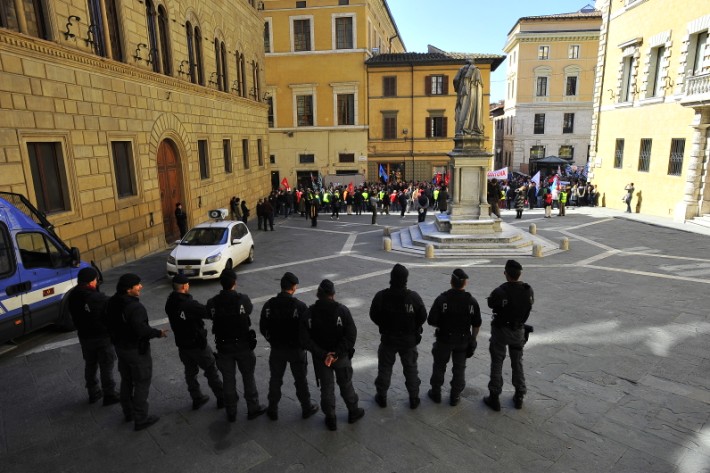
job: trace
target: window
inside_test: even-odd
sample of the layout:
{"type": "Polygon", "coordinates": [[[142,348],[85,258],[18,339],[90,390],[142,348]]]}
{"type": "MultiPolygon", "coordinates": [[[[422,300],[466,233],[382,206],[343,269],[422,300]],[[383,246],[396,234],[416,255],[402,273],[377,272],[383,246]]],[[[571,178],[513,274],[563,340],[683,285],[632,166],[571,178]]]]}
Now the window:
{"type": "Polygon", "coordinates": [[[534,134],[544,134],[545,126],[545,114],[543,113],[538,113],[534,115],[534,134]]]}
{"type": "Polygon", "coordinates": [[[621,169],[623,165],[624,139],[616,139],[615,149],[614,156],[614,168],[621,169]]]}
{"type": "MultiPolygon", "coordinates": [[[[48,34],[49,29],[47,23],[43,0],[22,0],[23,10],[19,15],[24,15],[29,35],[45,39],[51,39],[48,34]]],[[[20,31],[18,15],[15,9],[16,2],[10,1],[2,1],[0,4],[0,27],[10,29],[14,31],[20,31]]]]}
{"type": "Polygon", "coordinates": [[[560,158],[572,160],[574,155],[574,147],[570,145],[564,145],[560,146],[558,154],[560,158]]]}
{"type": "Polygon", "coordinates": [[[652,139],[641,139],[639,155],[638,169],[639,171],[648,172],[650,168],[650,163],[652,144],[652,139]]]}
{"type": "Polygon", "coordinates": [[[168,18],[165,8],[161,5],[158,10],[159,57],[155,59],[162,61],[162,73],[166,75],[172,75],[173,70],[172,65],[171,56],[169,48],[170,43],[169,36],[169,32],[170,30],[168,18]]]}
{"type": "Polygon", "coordinates": [[[117,193],[119,198],[129,197],[137,195],[136,181],[135,176],[135,170],[132,151],[132,143],[129,141],[112,141],[111,145],[113,156],[116,185],[117,193]]]}
{"type": "Polygon", "coordinates": [[[651,63],[649,69],[649,74],[646,97],[658,97],[662,95],[664,86],[662,79],[662,75],[664,63],[664,58],[666,50],[667,49],[663,46],[652,49],[650,57],[651,63]]]}
{"type": "Polygon", "coordinates": [[[299,154],[299,163],[302,164],[307,164],[314,163],[315,159],[313,154],[299,154]]]}
{"type": "Polygon", "coordinates": [[[296,8],[306,8],[306,1],[296,1],[296,8]]]}
{"type": "Polygon", "coordinates": [[[337,125],[355,125],[354,94],[337,94],[337,125]]]}
{"type": "Polygon", "coordinates": [[[626,56],[623,60],[622,85],[620,97],[620,102],[628,102],[632,101],[635,90],[635,87],[633,70],[635,66],[635,62],[633,56],[626,56]]]}
{"type": "Polygon", "coordinates": [[[11,238],[7,227],[4,223],[0,223],[0,278],[4,278],[13,274],[15,269],[11,238]]]}
{"type": "Polygon", "coordinates": [[[355,161],[355,154],[353,153],[339,153],[339,163],[354,163],[355,161]]]}
{"type": "Polygon", "coordinates": [[[273,97],[269,96],[268,98],[267,96],[268,112],[268,127],[272,129],[275,125],[274,108],[274,104],[273,97]]]}
{"type": "Polygon", "coordinates": [[[148,59],[153,71],[160,73],[165,61],[160,47],[165,45],[159,38],[159,34],[162,36],[163,32],[160,28],[160,22],[157,18],[157,13],[154,7],[152,0],[146,0],[145,4],[146,10],[146,16],[148,35],[149,51],[149,55],[148,59]]]}
{"type": "Polygon", "coordinates": [[[201,179],[208,179],[210,174],[209,173],[208,140],[198,140],[198,154],[200,174],[201,179]]]}
{"type": "Polygon", "coordinates": [[[564,113],[563,120],[563,134],[575,133],[574,132],[574,122],[575,114],[573,113],[564,113]]]}
{"type": "Polygon", "coordinates": [[[578,45],[570,45],[569,47],[568,54],[568,58],[571,59],[579,59],[580,46],[578,45]]]}
{"type": "Polygon", "coordinates": [[[426,137],[447,137],[447,117],[441,116],[432,116],[426,118],[426,137]]]}
{"type": "Polygon", "coordinates": [[[383,139],[397,139],[397,118],[396,114],[384,114],[383,119],[383,139]]]}
{"type": "Polygon", "coordinates": [[[259,101],[263,100],[261,96],[260,68],[259,64],[256,60],[251,62],[252,72],[252,81],[253,85],[252,94],[254,100],[259,101]]]}
{"type": "Polygon", "coordinates": [[[536,86],[536,96],[539,97],[546,97],[548,94],[548,77],[537,77],[536,86]]]}
{"type": "Polygon", "coordinates": [[[32,142],[27,144],[30,164],[37,206],[40,211],[48,214],[70,210],[68,188],[65,167],[60,142],[32,142]]]}
{"type": "Polygon", "coordinates": [[[694,51],[692,65],[692,75],[695,76],[703,73],[703,61],[708,41],[708,32],[707,30],[692,36],[691,40],[691,44],[694,51]]]}
{"type": "Polygon", "coordinates": [[[226,61],[226,55],[227,57],[226,48],[224,42],[217,38],[214,41],[215,49],[216,71],[216,76],[214,81],[210,77],[210,83],[214,83],[220,91],[229,91],[227,72],[228,69],[226,61]]]}
{"type": "Polygon", "coordinates": [[[269,23],[268,21],[264,23],[264,35],[263,39],[264,43],[264,49],[265,53],[271,53],[271,44],[270,25],[270,21],[269,23]]]}
{"type": "Polygon", "coordinates": [[[243,139],[242,142],[242,149],[243,163],[244,169],[249,169],[250,165],[249,152],[249,143],[248,139],[243,139]]]}
{"type": "Polygon", "coordinates": [[[276,164],[276,156],[272,154],[270,154],[269,159],[270,164],[276,164]]]}
{"type": "Polygon", "coordinates": [[[16,239],[23,265],[26,269],[41,268],[57,268],[62,266],[62,257],[65,253],[51,240],[45,234],[38,232],[26,232],[17,234],[16,239]]]}
{"type": "Polygon", "coordinates": [[[388,97],[393,97],[397,95],[397,76],[384,76],[383,79],[383,96],[388,97]]]}
{"type": "Polygon", "coordinates": [[[235,53],[236,63],[237,77],[233,85],[232,90],[236,92],[240,97],[246,97],[246,81],[245,62],[245,58],[243,53],[236,51],[235,53]]]}
{"type": "Polygon", "coordinates": [[[293,51],[311,51],[311,34],[310,19],[294,19],[292,24],[293,26],[293,51]]]}
{"type": "Polygon", "coordinates": [[[192,83],[204,85],[204,72],[202,60],[202,45],[201,32],[198,27],[193,27],[189,21],[185,24],[186,30],[188,53],[188,65],[189,69],[188,74],[192,83]]]}
{"type": "Polygon", "coordinates": [[[426,95],[448,95],[448,77],[444,75],[432,75],[425,78],[425,91],[426,95]]]}
{"type": "Polygon", "coordinates": [[[539,46],[538,51],[538,60],[545,60],[549,59],[549,46],[539,46]]]}
{"type": "Polygon", "coordinates": [[[353,16],[349,16],[345,17],[335,17],[335,38],[336,40],[335,49],[353,49],[354,45],[353,36],[353,16]]]}
{"type": "Polygon", "coordinates": [[[263,154],[263,144],[262,139],[257,139],[257,150],[258,166],[261,166],[260,167],[264,165],[263,154]]]}
{"type": "Polygon", "coordinates": [[[225,173],[233,173],[233,165],[231,151],[231,140],[227,139],[223,139],[223,153],[224,167],[225,173]]]}
{"type": "Polygon", "coordinates": [[[676,139],[671,140],[671,147],[669,159],[668,170],[668,175],[680,176],[682,172],[683,159],[685,143],[685,139],[676,139]]]}
{"type": "Polygon", "coordinates": [[[297,126],[314,126],[313,105],[313,95],[296,95],[297,109],[297,126]]]}
{"type": "Polygon", "coordinates": [[[339,1],[338,5],[343,6],[349,5],[349,0],[339,0],[339,1]]]}
{"type": "Polygon", "coordinates": [[[541,145],[536,145],[531,147],[530,152],[530,158],[531,160],[535,160],[544,158],[545,154],[545,147],[541,145]]]}
{"type": "Polygon", "coordinates": [[[577,94],[577,81],[578,77],[576,76],[568,76],[566,79],[565,95],[568,96],[576,96],[577,94]]]}

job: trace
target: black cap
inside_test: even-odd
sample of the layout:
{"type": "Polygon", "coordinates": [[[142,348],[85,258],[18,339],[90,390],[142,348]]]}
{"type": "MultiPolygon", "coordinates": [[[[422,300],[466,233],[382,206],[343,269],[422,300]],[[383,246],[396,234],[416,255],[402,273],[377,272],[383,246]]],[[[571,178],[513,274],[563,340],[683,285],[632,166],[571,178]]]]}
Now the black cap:
{"type": "Polygon", "coordinates": [[[405,286],[407,282],[409,272],[406,267],[398,263],[393,268],[391,272],[390,285],[395,286],[405,286]]]}
{"type": "Polygon", "coordinates": [[[231,269],[224,269],[221,273],[219,279],[221,283],[224,282],[233,282],[237,281],[237,276],[236,272],[231,269]]]}
{"type": "Polygon", "coordinates": [[[137,275],[132,273],[126,273],[120,277],[116,287],[118,293],[122,293],[131,288],[135,286],[141,282],[141,278],[137,275]]]}
{"type": "Polygon", "coordinates": [[[327,279],[323,279],[319,285],[318,290],[320,292],[327,295],[331,295],[335,294],[335,290],[333,282],[327,279]]]}
{"type": "Polygon", "coordinates": [[[509,260],[506,262],[505,269],[506,271],[511,270],[515,270],[522,271],[522,265],[518,262],[514,260],[509,260]]]}
{"type": "Polygon", "coordinates": [[[177,274],[173,277],[172,282],[174,284],[179,284],[181,285],[189,283],[189,278],[188,278],[183,274],[177,274]]]}
{"type": "Polygon", "coordinates": [[[297,276],[291,272],[287,272],[282,276],[281,281],[282,284],[287,283],[292,286],[293,285],[299,284],[299,280],[297,276]]]}
{"type": "Polygon", "coordinates": [[[78,284],[87,284],[91,282],[98,277],[98,272],[94,268],[90,267],[85,267],[79,271],[77,276],[78,284]]]}
{"type": "Polygon", "coordinates": [[[454,270],[452,274],[452,278],[456,278],[458,280],[462,280],[469,279],[469,277],[462,269],[458,268],[454,270]]]}

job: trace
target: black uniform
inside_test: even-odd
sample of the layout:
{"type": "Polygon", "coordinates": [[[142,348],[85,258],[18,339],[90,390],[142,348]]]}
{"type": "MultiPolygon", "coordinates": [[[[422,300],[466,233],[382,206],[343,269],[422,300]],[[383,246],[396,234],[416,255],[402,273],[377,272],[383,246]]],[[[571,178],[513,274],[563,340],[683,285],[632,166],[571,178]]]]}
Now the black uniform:
{"type": "Polygon", "coordinates": [[[476,343],[471,331],[472,327],[477,328],[481,326],[481,317],[479,304],[473,296],[465,290],[452,288],[437,297],[429,313],[428,324],[437,328],[435,332],[436,340],[433,345],[432,354],[434,359],[432,376],[430,381],[433,393],[440,396],[440,391],[444,381],[446,366],[451,357],[453,365],[450,396],[452,400],[457,399],[465,387],[465,373],[467,353],[474,349],[476,343]]]}
{"type": "Polygon", "coordinates": [[[245,400],[247,404],[249,418],[256,416],[261,409],[254,375],[256,359],[253,349],[256,344],[256,333],[250,329],[251,325],[250,315],[253,310],[253,306],[248,296],[232,290],[224,290],[208,301],[207,308],[213,320],[213,330],[217,352],[216,360],[219,370],[222,374],[224,389],[224,400],[228,417],[236,416],[238,396],[236,389],[236,367],[238,367],[242,377],[245,400]]]}
{"type": "Polygon", "coordinates": [[[119,399],[115,389],[115,382],[113,376],[113,370],[116,358],[116,354],[103,319],[107,301],[109,297],[88,285],[81,284],[71,291],[68,301],[68,307],[77,331],[82,350],[82,354],[85,361],[85,381],[91,403],[95,402],[103,396],[105,405],[114,403],[119,399]],[[101,385],[99,386],[96,374],[100,369],[101,385]]]}
{"type": "Polygon", "coordinates": [[[223,398],[223,386],[217,368],[213,352],[207,341],[207,332],[204,326],[203,319],[211,317],[206,307],[193,299],[190,294],[173,291],[168,298],[165,308],[174,335],[180,358],[185,368],[185,378],[191,398],[198,402],[204,398],[197,377],[201,367],[210,387],[221,406],[223,398]]]}
{"type": "Polygon", "coordinates": [[[491,372],[489,386],[489,391],[494,396],[500,395],[503,386],[502,369],[507,347],[510,357],[512,372],[512,382],[516,391],[516,396],[523,397],[526,393],[526,386],[522,363],[523,353],[523,348],[526,343],[523,324],[527,321],[534,302],[534,296],[532,288],[526,283],[515,281],[505,283],[493,290],[488,299],[488,305],[493,311],[493,320],[491,324],[491,334],[489,350],[491,355],[491,372]]]}
{"type": "Polygon", "coordinates": [[[417,346],[421,340],[422,327],[427,317],[426,308],[421,298],[416,292],[403,288],[390,288],[378,292],[373,299],[370,309],[370,318],[379,328],[381,340],[378,350],[378,375],[375,382],[378,395],[385,400],[391,382],[392,370],[397,354],[399,354],[405,379],[405,383],[410,399],[418,399],[420,382],[417,364],[418,355],[417,346]]]}
{"type": "Polygon", "coordinates": [[[307,305],[287,292],[283,291],[265,303],[262,309],[260,319],[260,332],[271,345],[271,349],[269,359],[270,377],[268,398],[269,404],[269,415],[276,415],[281,395],[281,388],[287,364],[290,366],[294,381],[297,397],[301,405],[304,416],[308,415],[311,408],[311,400],[307,377],[307,359],[306,352],[299,343],[299,327],[300,321],[307,309],[307,305]]]}
{"type": "Polygon", "coordinates": [[[108,302],[106,313],[106,324],[118,356],[118,367],[121,377],[120,400],[126,420],[134,419],[136,426],[144,424],[148,418],[149,405],[147,401],[152,377],[152,359],[150,349],[150,339],[161,337],[161,331],[153,328],[149,325],[147,311],[137,298],[124,293],[116,293],[108,302]]]}
{"type": "Polygon", "coordinates": [[[340,389],[341,394],[351,415],[358,410],[359,399],[353,388],[352,381],[353,371],[351,361],[357,336],[357,330],[350,312],[347,307],[333,300],[327,299],[320,299],[314,304],[310,306],[303,316],[300,327],[300,336],[301,344],[313,354],[315,377],[320,381],[321,395],[321,409],[327,418],[333,418],[335,414],[334,376],[340,389]],[[325,366],[326,355],[332,351],[338,359],[329,367],[325,366]]]}

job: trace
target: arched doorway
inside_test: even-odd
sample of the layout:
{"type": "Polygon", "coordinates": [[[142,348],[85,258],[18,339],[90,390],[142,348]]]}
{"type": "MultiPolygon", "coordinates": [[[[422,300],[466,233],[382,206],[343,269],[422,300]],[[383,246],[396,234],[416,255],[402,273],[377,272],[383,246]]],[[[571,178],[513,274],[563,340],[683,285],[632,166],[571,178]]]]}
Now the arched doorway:
{"type": "Polygon", "coordinates": [[[183,202],[182,181],[182,176],[178,154],[174,145],[171,140],[164,140],[159,145],[157,157],[159,186],[162,208],[164,230],[166,242],[171,243],[180,238],[179,228],[178,228],[175,217],[175,207],[178,202],[183,203],[183,208],[187,211],[187,205],[183,202]]]}

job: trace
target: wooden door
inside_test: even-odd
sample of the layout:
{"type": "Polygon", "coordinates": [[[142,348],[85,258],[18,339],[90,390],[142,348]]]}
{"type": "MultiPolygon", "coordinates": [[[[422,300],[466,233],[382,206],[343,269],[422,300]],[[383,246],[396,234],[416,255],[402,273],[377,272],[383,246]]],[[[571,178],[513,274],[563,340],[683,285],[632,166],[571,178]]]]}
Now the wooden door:
{"type": "Polygon", "coordinates": [[[164,140],[159,146],[157,159],[159,184],[162,207],[163,223],[166,242],[171,243],[180,238],[180,234],[175,217],[175,209],[178,202],[183,203],[183,210],[188,211],[186,203],[183,202],[182,187],[182,179],[178,156],[174,146],[169,140],[164,140]]]}

